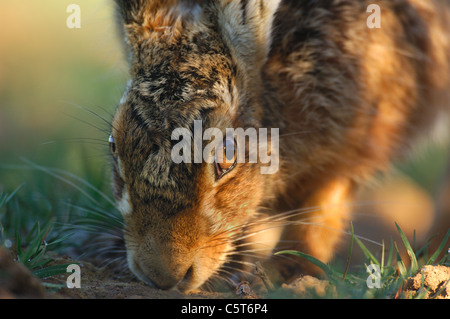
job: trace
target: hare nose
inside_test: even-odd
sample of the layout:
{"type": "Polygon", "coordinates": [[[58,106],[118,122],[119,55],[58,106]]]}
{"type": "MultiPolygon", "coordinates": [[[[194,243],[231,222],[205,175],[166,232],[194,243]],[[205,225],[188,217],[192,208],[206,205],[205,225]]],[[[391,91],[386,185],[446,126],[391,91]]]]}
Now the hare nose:
{"type": "Polygon", "coordinates": [[[188,270],[184,272],[179,274],[169,273],[164,274],[160,277],[154,279],[156,280],[152,280],[153,284],[158,288],[164,290],[169,290],[175,287],[181,282],[189,278],[191,273],[192,273],[192,267],[188,267],[190,268],[188,270]]]}
{"type": "Polygon", "coordinates": [[[161,267],[149,269],[141,266],[142,274],[144,276],[140,276],[143,281],[152,287],[164,290],[169,290],[174,288],[181,282],[185,280],[189,280],[192,274],[193,270],[193,266],[185,267],[173,267],[169,268],[165,267],[161,267]]]}

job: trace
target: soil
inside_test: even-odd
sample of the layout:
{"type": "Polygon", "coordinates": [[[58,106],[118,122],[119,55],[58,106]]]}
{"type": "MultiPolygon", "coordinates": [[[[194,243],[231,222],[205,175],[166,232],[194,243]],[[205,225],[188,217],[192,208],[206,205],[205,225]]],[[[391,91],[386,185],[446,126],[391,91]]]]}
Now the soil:
{"type": "Polygon", "coordinates": [[[419,297],[441,299],[450,299],[450,267],[440,266],[435,266],[427,265],[417,275],[407,280],[404,291],[407,298],[419,297]]]}
{"type": "MultiPolygon", "coordinates": [[[[165,291],[151,288],[143,283],[129,278],[119,276],[109,269],[97,267],[88,262],[80,262],[81,275],[81,289],[73,288],[67,288],[67,279],[69,274],[54,276],[40,280],[33,276],[31,272],[21,264],[15,261],[8,251],[0,248],[0,299],[14,298],[57,298],[80,299],[222,299],[231,298],[254,299],[267,297],[273,289],[270,284],[264,280],[264,273],[251,282],[241,282],[234,291],[230,290],[226,292],[209,292],[205,291],[186,294],[175,291],[165,291]]],[[[450,267],[440,266],[424,266],[423,271],[424,280],[420,271],[415,277],[409,278],[403,288],[404,296],[408,298],[418,296],[425,298],[450,299],[450,267]]],[[[328,281],[309,276],[302,276],[288,284],[283,284],[277,292],[277,297],[288,298],[313,298],[327,296],[333,296],[335,289],[328,281]]],[[[58,263],[65,263],[76,262],[67,257],[61,257],[53,262],[58,263]]],[[[260,268],[256,273],[260,274],[264,271],[260,268]]]]}

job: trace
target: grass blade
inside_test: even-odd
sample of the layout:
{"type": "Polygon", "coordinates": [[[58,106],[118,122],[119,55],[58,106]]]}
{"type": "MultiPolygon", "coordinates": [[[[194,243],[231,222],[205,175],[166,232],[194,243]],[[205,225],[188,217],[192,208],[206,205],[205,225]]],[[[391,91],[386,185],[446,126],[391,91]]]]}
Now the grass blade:
{"type": "Polygon", "coordinates": [[[355,240],[358,245],[361,249],[366,257],[367,258],[373,263],[380,267],[381,269],[380,265],[379,261],[378,261],[364,244],[356,237],[355,236],[355,240]]]}
{"type": "Polygon", "coordinates": [[[393,240],[391,236],[390,238],[388,259],[386,265],[389,266],[392,264],[392,259],[394,248],[393,240]]]}
{"type": "Polygon", "coordinates": [[[16,247],[17,255],[20,262],[21,260],[21,256],[23,255],[22,244],[21,236],[20,235],[18,231],[16,234],[16,247]]]}
{"type": "Polygon", "coordinates": [[[23,183],[17,187],[13,192],[8,195],[2,196],[0,203],[0,207],[7,204],[16,194],[18,191],[24,187],[26,183],[23,183]]]}
{"type": "Polygon", "coordinates": [[[349,268],[350,262],[350,261],[352,253],[354,240],[354,231],[353,224],[352,222],[350,223],[351,227],[351,240],[348,254],[347,259],[345,270],[343,276],[343,280],[345,280],[349,268]]]}
{"type": "Polygon", "coordinates": [[[47,248],[50,249],[54,249],[52,248],[63,242],[74,235],[75,235],[75,233],[71,233],[69,234],[68,234],[59,238],[58,238],[47,244],[47,248]]]}
{"type": "Polygon", "coordinates": [[[450,236],[450,229],[449,229],[443,240],[436,251],[433,254],[430,258],[427,263],[427,265],[430,265],[434,263],[446,245],[447,242],[450,236]]]}
{"type": "Polygon", "coordinates": [[[43,260],[38,261],[40,260],[38,260],[33,263],[29,266],[29,269],[40,268],[44,267],[44,266],[53,261],[53,259],[47,259],[43,260]]]}
{"type": "Polygon", "coordinates": [[[275,255],[285,254],[289,254],[301,257],[307,260],[315,265],[321,269],[330,277],[334,273],[332,269],[327,265],[321,261],[314,257],[308,254],[293,250],[284,250],[282,251],[276,252],[275,255]]]}
{"type": "Polygon", "coordinates": [[[419,269],[418,263],[414,252],[406,236],[401,229],[397,223],[395,221],[395,224],[400,235],[404,245],[410,258],[411,262],[411,273],[416,273],[419,269]]]}
{"type": "Polygon", "coordinates": [[[41,279],[61,274],[65,274],[67,271],[67,267],[72,264],[70,263],[66,263],[68,264],[62,264],[51,266],[33,271],[32,273],[37,277],[41,279]]]}
{"type": "Polygon", "coordinates": [[[398,247],[396,243],[394,243],[395,248],[396,252],[397,260],[397,264],[400,275],[404,278],[407,278],[408,276],[408,274],[405,266],[401,258],[400,253],[398,247]]]}

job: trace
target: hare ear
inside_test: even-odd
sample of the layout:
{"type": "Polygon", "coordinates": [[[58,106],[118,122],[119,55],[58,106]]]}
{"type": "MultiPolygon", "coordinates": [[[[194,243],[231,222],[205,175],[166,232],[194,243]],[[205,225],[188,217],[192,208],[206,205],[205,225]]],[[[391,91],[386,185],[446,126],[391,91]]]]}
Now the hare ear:
{"type": "Polygon", "coordinates": [[[219,0],[218,5],[219,9],[217,14],[219,27],[224,38],[230,48],[235,55],[238,61],[245,63],[249,67],[259,70],[266,61],[270,48],[272,40],[272,26],[275,14],[281,1],[282,0],[219,0]]]}
{"type": "Polygon", "coordinates": [[[176,40],[181,34],[183,30],[182,20],[191,19],[196,13],[198,9],[196,4],[199,0],[115,0],[119,21],[119,30],[125,41],[125,47],[129,50],[130,57],[139,55],[140,45],[143,41],[160,39],[164,42],[169,43],[176,40]]]}

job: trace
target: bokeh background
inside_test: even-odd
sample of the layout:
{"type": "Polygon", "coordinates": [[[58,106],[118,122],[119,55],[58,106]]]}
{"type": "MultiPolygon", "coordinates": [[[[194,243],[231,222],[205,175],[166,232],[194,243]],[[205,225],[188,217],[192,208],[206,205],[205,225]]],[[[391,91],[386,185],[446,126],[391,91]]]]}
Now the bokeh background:
{"type": "MultiPolygon", "coordinates": [[[[61,237],[55,227],[71,224],[74,215],[87,215],[89,210],[114,211],[110,187],[108,145],[109,127],[108,123],[123,92],[127,77],[127,70],[113,15],[113,1],[107,0],[58,0],[27,1],[0,0],[0,246],[16,242],[21,235],[23,242],[36,234],[36,225],[41,228],[51,219],[55,226],[46,241],[61,237]],[[66,12],[71,3],[79,5],[81,10],[81,28],[68,29],[67,20],[72,12],[66,12]],[[3,200],[14,193],[7,204],[3,200]]],[[[70,240],[69,247],[82,243],[75,234],[70,240]]]]}
{"type": "MultiPolygon", "coordinates": [[[[114,21],[112,0],[44,0],[34,1],[0,0],[0,192],[10,193],[21,187],[9,209],[4,210],[3,214],[19,214],[27,218],[15,222],[25,224],[19,227],[26,229],[27,221],[70,215],[74,208],[66,203],[82,205],[93,200],[100,205],[109,205],[98,192],[90,190],[89,184],[111,196],[107,140],[109,133],[108,123],[123,92],[127,77],[127,68],[114,21]],[[65,22],[70,14],[66,10],[70,3],[77,3],[81,8],[81,29],[69,29],[65,22]]],[[[384,234],[395,233],[394,221],[398,221],[410,238],[416,227],[420,227],[420,236],[424,237],[434,221],[434,199],[443,176],[442,172],[448,160],[449,150],[443,147],[427,147],[403,164],[397,165],[390,179],[380,179],[361,195],[361,201],[372,204],[358,207],[356,217],[355,232],[379,242],[384,234]]],[[[11,217],[2,227],[12,227],[11,217]]]]}
{"type": "MultiPolygon", "coordinates": [[[[0,4],[0,148],[1,163],[9,162],[16,163],[19,157],[26,157],[41,164],[62,165],[76,170],[81,165],[80,146],[68,139],[99,138],[104,137],[99,130],[90,125],[107,130],[105,123],[83,109],[88,109],[108,119],[108,112],[112,113],[124,86],[126,75],[126,68],[116,32],[112,11],[112,1],[105,0],[87,1],[89,0],[71,1],[58,0],[26,1],[2,0],[0,4]],[[77,3],[81,8],[81,29],[69,29],[65,23],[70,14],[65,11],[70,3],[77,3]]],[[[93,148],[86,148],[87,153],[93,148]]]]}

